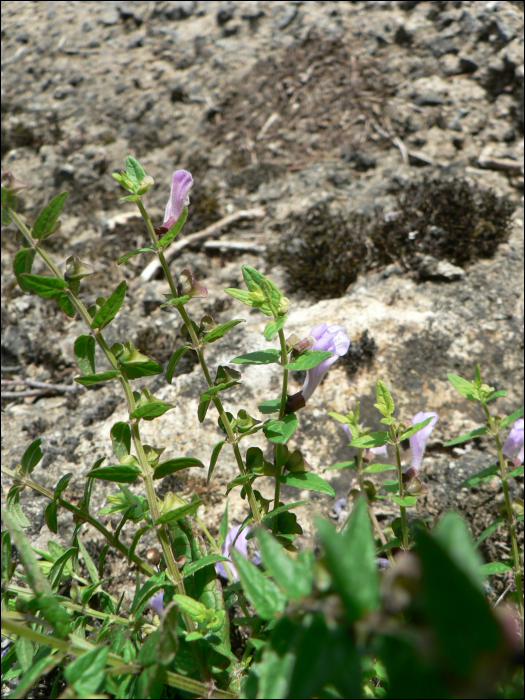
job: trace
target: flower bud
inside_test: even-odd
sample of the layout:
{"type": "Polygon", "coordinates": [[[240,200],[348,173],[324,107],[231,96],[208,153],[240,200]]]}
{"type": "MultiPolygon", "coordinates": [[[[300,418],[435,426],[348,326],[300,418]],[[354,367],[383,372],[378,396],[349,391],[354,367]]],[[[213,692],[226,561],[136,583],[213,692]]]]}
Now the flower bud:
{"type": "Polygon", "coordinates": [[[280,316],[285,315],[290,305],[290,300],[286,297],[283,296],[279,301],[278,308],[277,306],[277,311],[280,316]]]}
{"type": "Polygon", "coordinates": [[[25,188],[30,187],[30,185],[14,178],[13,174],[8,170],[1,174],[1,186],[7,190],[10,195],[17,195],[21,190],[25,188]]]}

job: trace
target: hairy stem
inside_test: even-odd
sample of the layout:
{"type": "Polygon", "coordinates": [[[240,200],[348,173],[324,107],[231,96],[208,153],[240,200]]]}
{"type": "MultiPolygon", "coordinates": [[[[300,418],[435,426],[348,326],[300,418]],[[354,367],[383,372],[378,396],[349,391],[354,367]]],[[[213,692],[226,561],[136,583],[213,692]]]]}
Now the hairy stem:
{"type": "MultiPolygon", "coordinates": [[[[280,443],[276,445],[276,462],[275,481],[274,504],[274,509],[279,508],[280,496],[280,483],[279,478],[281,475],[283,447],[280,443]]],[[[280,421],[284,418],[286,409],[288,375],[288,370],[283,369],[283,378],[279,416],[280,421]]],[[[281,362],[284,367],[287,363],[288,356],[284,332],[281,328],[278,332],[281,349],[281,362]]],[[[278,518],[273,518],[272,529],[275,535],[278,529],[278,518]]]]}
{"type": "MultiPolygon", "coordinates": [[[[408,526],[406,513],[406,509],[404,506],[400,506],[402,529],[402,537],[403,539],[402,546],[406,551],[409,547],[408,538],[408,526]]],[[[404,498],[404,487],[402,479],[402,472],[400,455],[398,442],[395,445],[397,470],[399,489],[399,494],[400,498],[404,498]]]]}

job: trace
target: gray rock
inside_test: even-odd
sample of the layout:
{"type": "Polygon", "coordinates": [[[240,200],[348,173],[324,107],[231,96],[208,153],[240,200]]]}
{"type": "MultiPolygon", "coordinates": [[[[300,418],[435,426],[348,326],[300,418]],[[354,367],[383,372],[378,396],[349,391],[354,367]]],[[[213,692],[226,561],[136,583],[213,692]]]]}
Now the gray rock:
{"type": "Polygon", "coordinates": [[[117,24],[120,16],[118,11],[115,7],[107,6],[99,16],[99,21],[105,26],[113,26],[117,24]]]}
{"type": "Polygon", "coordinates": [[[444,260],[438,260],[432,256],[426,255],[420,262],[418,269],[418,275],[421,280],[427,280],[453,282],[465,277],[465,271],[449,262],[444,260]]]}
{"type": "Polygon", "coordinates": [[[196,6],[196,2],[193,0],[185,0],[187,1],[175,2],[168,2],[167,5],[163,11],[164,16],[168,19],[174,21],[180,21],[188,18],[195,12],[196,6]]]}
{"type": "Polygon", "coordinates": [[[234,3],[226,3],[218,7],[216,14],[216,19],[218,26],[222,27],[232,19],[234,15],[236,9],[234,3]]]}
{"type": "Polygon", "coordinates": [[[287,28],[293,21],[297,17],[298,11],[298,7],[294,4],[290,4],[286,7],[285,7],[279,15],[276,21],[276,25],[278,29],[283,30],[287,28]]]}

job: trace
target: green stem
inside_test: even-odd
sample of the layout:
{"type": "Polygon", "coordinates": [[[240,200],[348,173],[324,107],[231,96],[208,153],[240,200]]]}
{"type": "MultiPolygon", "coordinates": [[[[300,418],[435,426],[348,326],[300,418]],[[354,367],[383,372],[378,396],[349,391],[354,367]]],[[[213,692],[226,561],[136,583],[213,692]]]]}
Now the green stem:
{"type": "MultiPolygon", "coordinates": [[[[279,478],[281,475],[281,466],[283,451],[283,445],[277,443],[276,448],[276,462],[275,481],[274,504],[274,509],[279,508],[280,496],[280,483],[279,478]]],[[[280,420],[284,419],[286,408],[288,376],[289,370],[283,369],[283,380],[279,416],[280,420]]],[[[278,332],[281,349],[281,363],[283,367],[287,364],[288,355],[285,342],[284,332],[281,328],[278,332]]],[[[278,530],[278,518],[273,518],[272,531],[276,534],[278,530]]]]}
{"type": "MultiPolygon", "coordinates": [[[[212,388],[213,384],[199,341],[184,305],[178,303],[176,307],[189,333],[208,387],[212,388]]],[[[241,454],[220,398],[216,395],[212,398],[227,433],[228,441],[232,446],[235,458],[241,475],[246,474],[241,454]]],[[[162,249],[157,247],[156,252],[173,297],[178,297],[177,289],[162,249]]],[[[261,518],[257,502],[251,486],[248,482],[245,486],[254,521],[260,524],[261,518]]],[[[137,205],[146,224],[153,244],[157,246],[158,242],[153,226],[142,202],[138,200],[137,205]]]]}
{"type": "MultiPolygon", "coordinates": [[[[404,506],[400,506],[403,540],[402,546],[406,551],[409,547],[408,540],[408,526],[406,514],[406,509],[404,506]]],[[[395,443],[396,459],[398,478],[399,492],[400,498],[404,498],[404,488],[402,478],[402,472],[400,455],[398,443],[395,443]]]]}
{"type": "Polygon", "coordinates": [[[518,595],[518,606],[520,617],[522,639],[524,631],[524,609],[523,588],[520,565],[519,549],[516,534],[514,513],[512,509],[508,487],[507,461],[503,454],[498,432],[495,425],[494,420],[485,403],[481,403],[482,407],[486,416],[487,422],[496,444],[498,455],[500,471],[507,515],[507,519],[513,555],[513,565],[516,588],[518,595]]]}

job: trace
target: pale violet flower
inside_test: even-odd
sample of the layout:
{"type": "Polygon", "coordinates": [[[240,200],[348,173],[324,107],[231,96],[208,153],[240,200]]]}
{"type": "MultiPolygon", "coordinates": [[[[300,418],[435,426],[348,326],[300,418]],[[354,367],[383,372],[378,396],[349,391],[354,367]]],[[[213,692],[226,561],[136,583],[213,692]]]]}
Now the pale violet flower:
{"type": "Polygon", "coordinates": [[[160,233],[168,231],[176,222],[179,218],[182,212],[189,204],[189,191],[193,185],[193,179],[191,174],[184,170],[179,170],[174,172],[172,182],[170,197],[166,206],[163,224],[160,228],[160,233]]]}
{"type": "MultiPolygon", "coordinates": [[[[241,526],[234,526],[228,532],[222,546],[222,555],[229,558],[232,546],[241,553],[244,558],[248,559],[247,544],[247,539],[248,529],[244,528],[235,542],[235,540],[241,526]]],[[[240,580],[238,573],[232,562],[219,562],[214,565],[219,576],[228,579],[228,575],[225,568],[228,567],[233,579],[236,582],[240,580]]]]}
{"type": "Polygon", "coordinates": [[[439,418],[436,412],[422,412],[420,411],[413,417],[411,421],[413,425],[425,421],[428,417],[433,419],[423,428],[409,438],[411,451],[411,469],[415,470],[416,475],[420,468],[426,444],[435,424],[439,418]]]}
{"type": "Polygon", "coordinates": [[[161,589],[154,595],[149,599],[149,604],[156,614],[160,617],[164,611],[163,600],[164,595],[164,591],[161,589]]]}
{"type": "Polygon", "coordinates": [[[524,418],[520,418],[515,421],[504,445],[502,451],[505,457],[509,459],[516,455],[515,459],[513,460],[516,466],[523,463],[524,457],[524,418]]]}

